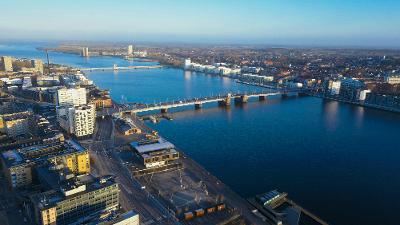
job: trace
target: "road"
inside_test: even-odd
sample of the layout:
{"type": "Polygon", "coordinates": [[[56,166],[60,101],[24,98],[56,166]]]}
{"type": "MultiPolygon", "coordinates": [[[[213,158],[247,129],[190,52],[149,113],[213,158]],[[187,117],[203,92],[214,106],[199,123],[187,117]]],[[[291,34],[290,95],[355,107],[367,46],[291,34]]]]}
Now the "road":
{"type": "Polygon", "coordinates": [[[173,216],[170,216],[166,208],[156,199],[144,189],[142,189],[142,185],[132,177],[129,170],[119,157],[118,154],[118,149],[114,145],[114,127],[111,118],[105,118],[105,119],[97,121],[95,132],[91,142],[83,142],[83,144],[89,145],[89,149],[92,161],[92,173],[95,175],[112,175],[116,176],[116,181],[119,183],[121,191],[121,205],[125,210],[129,210],[133,209],[139,213],[141,218],[141,222],[145,224],[177,224],[177,222],[173,216]]]}
{"type": "Polygon", "coordinates": [[[4,177],[3,174],[0,174],[0,224],[3,225],[31,225],[32,223],[28,221],[28,217],[27,216],[23,214],[22,206],[18,204],[17,196],[15,192],[11,190],[8,186],[8,183],[4,177]]]}

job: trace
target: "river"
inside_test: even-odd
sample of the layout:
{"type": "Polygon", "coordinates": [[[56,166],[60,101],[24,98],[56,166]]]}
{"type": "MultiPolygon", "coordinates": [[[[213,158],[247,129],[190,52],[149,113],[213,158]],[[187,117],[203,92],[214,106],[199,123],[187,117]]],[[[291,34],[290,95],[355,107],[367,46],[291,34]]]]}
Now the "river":
{"type": "MultiPolygon", "coordinates": [[[[400,133],[400,115],[392,113],[311,97],[294,97],[283,99],[275,97],[261,103],[255,99],[244,105],[233,105],[227,109],[213,104],[207,105],[201,110],[192,110],[176,112],[173,121],[162,121],[157,124],[148,124],[201,164],[242,196],[248,197],[274,189],[290,193],[289,197],[332,224],[366,225],[371,224],[400,224],[397,212],[400,207],[400,147],[398,138],[400,133]]],[[[230,79],[189,72],[172,68],[126,71],[91,72],[87,74],[99,87],[110,89],[113,99],[118,100],[153,103],[161,101],[174,100],[240,91],[243,92],[261,89],[237,83],[230,79]]],[[[50,62],[80,67],[91,67],[112,66],[115,62],[118,66],[135,65],[142,65],[144,62],[130,62],[114,57],[93,57],[86,59],[75,55],[50,52],[50,62]]],[[[31,45],[0,45],[0,55],[7,55],[30,58],[45,58],[44,53],[38,51],[31,45]]]]}

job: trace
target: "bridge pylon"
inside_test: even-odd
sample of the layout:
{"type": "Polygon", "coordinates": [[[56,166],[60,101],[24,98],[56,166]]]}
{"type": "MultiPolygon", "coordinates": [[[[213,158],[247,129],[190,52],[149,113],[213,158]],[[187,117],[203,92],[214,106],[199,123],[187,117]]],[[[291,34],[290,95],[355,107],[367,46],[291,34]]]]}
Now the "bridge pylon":
{"type": "Polygon", "coordinates": [[[259,95],[259,101],[265,101],[266,99],[266,95],[259,95]]]}
{"type": "Polygon", "coordinates": [[[202,103],[195,103],[195,109],[201,109],[202,107],[202,103]]]}
{"type": "Polygon", "coordinates": [[[229,94],[223,99],[219,101],[218,100],[219,105],[230,106],[231,104],[231,97],[232,97],[231,93],[227,93],[229,94]]]}
{"type": "Polygon", "coordinates": [[[243,95],[235,97],[235,99],[234,99],[236,103],[244,103],[248,102],[248,97],[249,99],[248,95],[243,95]]]}

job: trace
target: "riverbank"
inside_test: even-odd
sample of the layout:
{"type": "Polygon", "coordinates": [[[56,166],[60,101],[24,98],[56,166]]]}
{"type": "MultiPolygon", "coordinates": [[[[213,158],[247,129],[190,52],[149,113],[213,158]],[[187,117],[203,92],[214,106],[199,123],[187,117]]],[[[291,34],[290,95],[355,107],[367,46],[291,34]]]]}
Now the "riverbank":
{"type": "Polygon", "coordinates": [[[318,95],[310,93],[307,94],[314,97],[340,102],[357,106],[365,107],[373,109],[381,110],[390,112],[395,113],[400,113],[400,109],[389,107],[382,106],[373,104],[369,104],[364,102],[358,101],[350,101],[338,98],[328,97],[329,96],[318,95]]]}
{"type": "MultiPolygon", "coordinates": [[[[397,224],[396,209],[400,207],[400,203],[392,200],[400,199],[400,178],[398,177],[400,152],[396,149],[400,122],[399,114],[332,101],[325,101],[320,98],[292,98],[284,99],[272,98],[262,102],[255,101],[244,105],[233,105],[229,108],[210,106],[197,111],[191,110],[174,114],[174,120],[170,121],[163,120],[158,124],[147,124],[173,143],[241,196],[247,198],[274,189],[289,193],[292,199],[332,224],[356,224],[373,225],[381,223],[384,217],[387,224],[397,224]],[[363,204],[367,195],[371,204],[363,204]],[[393,207],[383,207],[389,205],[393,207]]],[[[258,91],[260,87],[254,87],[237,83],[228,78],[164,67],[159,70],[120,71],[116,74],[112,71],[87,73],[87,76],[103,89],[111,89],[110,96],[118,102],[122,99],[131,102],[151,103],[236,92],[247,92],[258,91]]],[[[93,57],[88,59],[75,55],[49,52],[50,62],[78,67],[102,67],[117,64],[123,66],[131,65],[124,59],[112,57],[93,57]]],[[[36,51],[34,45],[24,46],[16,46],[0,47],[1,54],[22,58],[40,58],[45,60],[45,53],[36,51]]]]}

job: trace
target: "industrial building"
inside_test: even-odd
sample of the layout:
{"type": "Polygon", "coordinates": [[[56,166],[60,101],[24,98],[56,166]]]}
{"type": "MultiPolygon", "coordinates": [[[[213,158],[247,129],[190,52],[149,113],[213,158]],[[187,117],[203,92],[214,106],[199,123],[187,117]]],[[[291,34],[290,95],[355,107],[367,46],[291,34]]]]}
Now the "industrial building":
{"type": "Polygon", "coordinates": [[[78,87],[76,88],[62,88],[57,90],[57,94],[56,101],[58,105],[74,105],[72,106],[86,105],[87,103],[87,95],[86,88],[82,88],[78,87]]]}
{"type": "Polygon", "coordinates": [[[93,134],[95,125],[96,113],[95,106],[90,104],[91,105],[73,106],[62,106],[57,108],[57,119],[61,127],[69,133],[74,135],[79,138],[82,138],[90,136],[93,134]]]}
{"type": "Polygon", "coordinates": [[[173,144],[161,138],[154,141],[138,142],[132,142],[130,145],[135,152],[141,157],[143,163],[146,168],[150,168],[163,166],[167,164],[172,161],[179,159],[180,154],[175,148],[173,144]]]}

